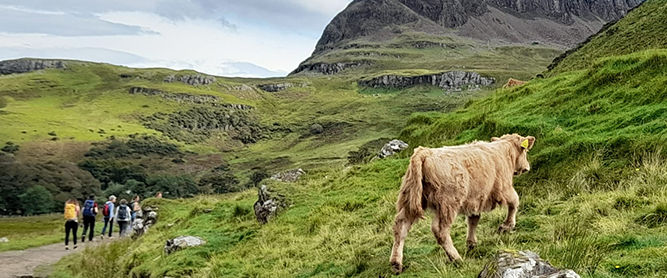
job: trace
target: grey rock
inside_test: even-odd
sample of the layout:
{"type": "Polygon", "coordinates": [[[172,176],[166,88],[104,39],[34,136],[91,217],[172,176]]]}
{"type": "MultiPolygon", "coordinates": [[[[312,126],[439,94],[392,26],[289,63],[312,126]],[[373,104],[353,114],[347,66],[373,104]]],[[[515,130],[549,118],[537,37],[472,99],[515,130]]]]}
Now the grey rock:
{"type": "Polygon", "coordinates": [[[380,158],[384,158],[395,155],[396,154],[409,147],[410,146],[406,143],[400,140],[395,139],[384,145],[380,152],[378,153],[378,157],[380,158]]]}
{"type": "Polygon", "coordinates": [[[286,207],[287,205],[285,197],[275,192],[269,191],[266,185],[262,185],[258,190],[258,200],[253,206],[255,213],[256,218],[260,224],[266,224],[277,214],[279,209],[286,207]]]}
{"type": "Polygon", "coordinates": [[[580,278],[580,276],[572,270],[566,269],[559,269],[554,267],[546,261],[542,260],[537,253],[529,251],[509,252],[511,251],[500,251],[495,257],[493,261],[489,262],[478,276],[478,278],[580,278]]]}
{"type": "Polygon", "coordinates": [[[172,75],[166,76],[163,81],[166,83],[181,82],[190,85],[194,86],[203,85],[210,85],[216,82],[216,78],[209,76],[196,74],[194,75],[179,75],[181,76],[172,75]]]}
{"type": "Polygon", "coordinates": [[[181,236],[167,241],[164,248],[165,254],[169,255],[177,251],[187,248],[199,246],[206,244],[206,241],[201,238],[192,236],[181,236]]]}
{"type": "Polygon", "coordinates": [[[290,88],[294,86],[294,84],[290,83],[280,83],[276,84],[264,84],[258,85],[258,89],[259,88],[264,91],[271,92],[277,92],[290,88]]]}
{"type": "Polygon", "coordinates": [[[357,81],[359,85],[365,87],[377,88],[381,87],[390,88],[396,88],[400,89],[418,85],[430,85],[449,90],[462,90],[462,88],[466,86],[474,88],[480,88],[477,86],[488,86],[495,83],[495,78],[484,77],[475,72],[457,71],[450,71],[437,74],[414,76],[386,75],[366,80],[357,81]]]}
{"type": "Polygon", "coordinates": [[[296,182],[305,172],[303,169],[299,168],[300,169],[291,170],[284,172],[275,174],[271,176],[271,179],[283,182],[296,182]]]}
{"type": "Polygon", "coordinates": [[[255,108],[249,105],[237,104],[232,104],[226,103],[220,98],[216,96],[210,95],[194,95],[186,93],[172,93],[156,89],[140,87],[132,87],[128,90],[130,94],[137,94],[149,96],[158,96],[163,98],[169,100],[175,101],[179,103],[189,103],[196,104],[209,105],[219,107],[226,107],[231,109],[242,110],[252,110],[255,108]]]}
{"type": "Polygon", "coordinates": [[[212,209],[204,209],[203,212],[206,213],[210,213],[214,210],[212,209]]]}
{"type": "Polygon", "coordinates": [[[297,69],[293,71],[290,75],[302,73],[305,73],[331,75],[339,73],[347,69],[373,65],[372,63],[367,61],[348,62],[330,63],[310,63],[307,61],[300,65],[297,69]]]}
{"type": "Polygon", "coordinates": [[[9,241],[10,240],[6,237],[2,237],[4,238],[0,238],[0,243],[8,243],[9,241]]]}
{"type": "Polygon", "coordinates": [[[4,75],[11,74],[17,74],[30,72],[38,70],[49,69],[53,68],[56,69],[66,69],[66,63],[62,61],[58,60],[27,59],[19,59],[17,60],[12,60],[0,61],[0,74],[4,75]]]}

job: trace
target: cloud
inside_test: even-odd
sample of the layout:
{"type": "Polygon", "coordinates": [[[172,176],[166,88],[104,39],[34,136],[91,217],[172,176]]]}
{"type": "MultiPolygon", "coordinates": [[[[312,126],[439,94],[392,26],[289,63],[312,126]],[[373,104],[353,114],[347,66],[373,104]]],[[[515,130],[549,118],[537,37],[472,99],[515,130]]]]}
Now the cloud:
{"type": "Polygon", "coordinates": [[[0,31],[7,33],[44,34],[63,36],[101,36],[124,35],[155,34],[155,32],[141,28],[141,27],[108,22],[91,15],[87,15],[71,14],[47,11],[20,9],[22,8],[0,6],[0,31]]]}

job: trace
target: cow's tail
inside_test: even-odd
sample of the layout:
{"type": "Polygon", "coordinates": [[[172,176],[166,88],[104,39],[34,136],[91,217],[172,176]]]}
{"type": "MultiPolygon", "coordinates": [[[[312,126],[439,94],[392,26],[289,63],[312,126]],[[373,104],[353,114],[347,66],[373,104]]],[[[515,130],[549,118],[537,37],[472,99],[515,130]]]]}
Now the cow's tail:
{"type": "Polygon", "coordinates": [[[397,203],[397,213],[404,209],[406,214],[413,216],[415,218],[423,218],[424,211],[423,194],[423,176],[422,167],[426,154],[424,148],[416,148],[411,158],[409,166],[403,179],[397,203]]]}

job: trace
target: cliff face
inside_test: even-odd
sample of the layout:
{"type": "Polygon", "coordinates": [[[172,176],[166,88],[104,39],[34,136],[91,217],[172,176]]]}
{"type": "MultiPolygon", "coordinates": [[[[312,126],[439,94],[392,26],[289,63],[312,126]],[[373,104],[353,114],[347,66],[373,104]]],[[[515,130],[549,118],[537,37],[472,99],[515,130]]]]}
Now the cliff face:
{"type": "Polygon", "coordinates": [[[52,60],[30,59],[19,59],[17,60],[12,60],[0,61],[0,75],[3,75],[19,73],[24,73],[51,68],[63,69],[66,68],[66,63],[62,61],[58,60],[52,60]]]}
{"type": "MultiPolygon", "coordinates": [[[[643,1],[641,0],[355,0],[328,25],[316,47],[315,54],[339,47],[341,42],[349,41],[373,34],[387,27],[406,26],[424,31],[437,32],[438,27],[445,29],[459,29],[467,24],[484,25],[507,25],[509,29],[521,30],[532,27],[543,33],[548,33],[551,29],[575,28],[576,30],[558,36],[575,36],[577,41],[573,43],[574,39],[543,36],[534,40],[570,46],[596,31],[606,22],[620,18],[630,9],[643,1]],[[493,13],[498,14],[495,18],[484,17],[493,13]],[[530,22],[542,22],[536,25],[530,22]]],[[[489,39],[499,39],[511,42],[517,42],[517,38],[502,33],[483,34],[489,39]]],[[[475,32],[468,27],[463,35],[475,32]]]]}

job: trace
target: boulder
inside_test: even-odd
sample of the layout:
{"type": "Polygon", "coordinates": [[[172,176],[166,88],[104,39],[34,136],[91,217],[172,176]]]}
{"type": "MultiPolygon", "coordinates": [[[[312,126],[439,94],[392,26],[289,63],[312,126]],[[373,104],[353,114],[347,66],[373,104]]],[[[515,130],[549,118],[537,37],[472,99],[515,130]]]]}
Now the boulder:
{"type": "Polygon", "coordinates": [[[138,237],[142,236],[145,232],[147,232],[148,227],[144,224],[144,220],[140,218],[136,218],[132,223],[133,237],[138,237]]]}
{"type": "Polygon", "coordinates": [[[283,182],[295,182],[306,172],[302,169],[300,168],[298,169],[292,170],[280,173],[274,174],[270,179],[275,180],[283,182]]]}
{"type": "Polygon", "coordinates": [[[285,197],[277,193],[269,191],[266,185],[262,185],[258,190],[258,201],[254,205],[254,209],[256,217],[259,223],[263,224],[267,224],[271,218],[275,216],[280,208],[286,207],[285,197]]]}
{"type": "Polygon", "coordinates": [[[201,238],[192,236],[181,236],[167,241],[164,248],[165,254],[169,255],[170,254],[183,249],[186,248],[200,246],[206,244],[206,241],[201,238]]]}
{"type": "Polygon", "coordinates": [[[529,251],[500,251],[495,257],[493,261],[489,262],[478,276],[478,278],[580,278],[580,276],[572,270],[566,269],[559,269],[554,267],[546,261],[542,260],[537,253],[529,251]]]}
{"type": "Polygon", "coordinates": [[[0,243],[8,243],[9,241],[10,240],[6,237],[2,237],[4,238],[0,238],[0,243]]]}
{"type": "Polygon", "coordinates": [[[386,144],[385,145],[378,154],[379,159],[380,158],[384,158],[395,155],[396,154],[409,147],[410,146],[406,143],[400,140],[395,139],[386,144]]]}

